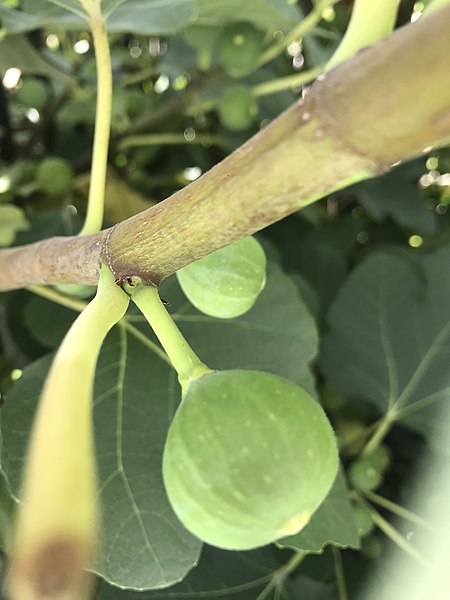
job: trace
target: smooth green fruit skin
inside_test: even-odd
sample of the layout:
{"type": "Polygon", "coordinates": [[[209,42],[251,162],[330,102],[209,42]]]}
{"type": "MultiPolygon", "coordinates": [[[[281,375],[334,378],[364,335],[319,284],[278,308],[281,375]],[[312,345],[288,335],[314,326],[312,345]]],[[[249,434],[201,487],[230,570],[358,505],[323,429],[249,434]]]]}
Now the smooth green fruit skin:
{"type": "Polygon", "coordinates": [[[381,445],[372,453],[369,456],[372,462],[374,467],[381,472],[384,473],[389,466],[391,462],[391,453],[388,447],[384,445],[381,445]]]}
{"type": "Polygon", "coordinates": [[[235,318],[245,313],[252,307],[265,284],[266,262],[264,251],[259,243],[253,237],[247,237],[215,252],[185,267],[177,272],[177,277],[183,291],[193,305],[202,312],[211,316],[219,318],[235,318]]]}
{"type": "Polygon", "coordinates": [[[353,506],[354,517],[358,533],[359,536],[363,537],[369,534],[374,528],[374,522],[370,511],[367,506],[360,502],[356,502],[353,506]]]}
{"type": "Polygon", "coordinates": [[[258,30],[248,23],[231,24],[225,28],[219,38],[217,44],[217,57],[219,62],[231,75],[241,73],[251,69],[256,66],[257,61],[262,51],[262,37],[258,30]]]}
{"type": "Polygon", "coordinates": [[[218,107],[218,111],[219,117],[223,125],[229,129],[235,131],[241,131],[249,128],[254,121],[258,113],[258,106],[256,100],[252,94],[250,88],[244,85],[234,85],[226,90],[219,102],[218,107]]]}
{"type": "Polygon", "coordinates": [[[48,157],[39,164],[36,175],[38,188],[45,194],[52,197],[64,196],[72,189],[74,176],[71,165],[65,159],[58,157],[48,157]]]}
{"type": "Polygon", "coordinates": [[[304,527],[328,493],[337,473],[338,457],[336,440],[329,422],[320,406],[301,388],[277,376],[257,371],[232,370],[209,373],[191,382],[170,427],[163,458],[163,477],[170,502],[179,519],[190,532],[210,545],[229,550],[245,550],[265,545],[287,535],[292,535],[304,527]]]}
{"type": "Polygon", "coordinates": [[[23,83],[17,94],[18,99],[26,106],[35,108],[39,110],[43,108],[47,101],[49,94],[47,85],[39,79],[35,78],[27,78],[23,83]]]}
{"type": "Polygon", "coordinates": [[[349,478],[354,487],[362,491],[370,491],[378,488],[383,479],[381,471],[375,467],[370,457],[361,457],[351,464],[348,472],[349,478]]]}
{"type": "Polygon", "coordinates": [[[361,553],[367,558],[371,560],[376,560],[382,555],[383,551],[383,545],[379,538],[375,536],[371,536],[363,539],[361,546],[361,553]]]}

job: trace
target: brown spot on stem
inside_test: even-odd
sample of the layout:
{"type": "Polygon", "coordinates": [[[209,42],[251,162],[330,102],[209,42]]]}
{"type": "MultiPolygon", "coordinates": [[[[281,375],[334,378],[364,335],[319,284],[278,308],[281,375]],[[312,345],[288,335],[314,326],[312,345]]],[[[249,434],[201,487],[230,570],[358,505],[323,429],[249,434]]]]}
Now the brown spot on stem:
{"type": "Polygon", "coordinates": [[[84,570],[90,557],[86,555],[86,548],[79,540],[63,538],[52,540],[26,554],[13,559],[9,576],[9,585],[12,598],[23,600],[73,600],[83,597],[89,597],[88,593],[91,577],[89,573],[84,570]]]}
{"type": "Polygon", "coordinates": [[[55,540],[42,549],[35,555],[34,560],[30,560],[27,575],[31,585],[37,591],[37,597],[48,598],[57,597],[61,595],[66,591],[78,586],[77,584],[82,574],[82,563],[80,550],[77,543],[66,540],[55,540]]]}

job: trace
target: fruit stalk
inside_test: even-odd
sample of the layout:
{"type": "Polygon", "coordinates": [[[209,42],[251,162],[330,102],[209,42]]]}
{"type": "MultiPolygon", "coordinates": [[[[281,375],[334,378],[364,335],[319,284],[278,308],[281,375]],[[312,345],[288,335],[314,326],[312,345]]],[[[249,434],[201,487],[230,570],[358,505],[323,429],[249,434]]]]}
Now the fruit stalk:
{"type": "Polygon", "coordinates": [[[330,60],[327,65],[327,70],[350,58],[362,48],[368,46],[377,42],[392,32],[394,28],[398,5],[398,0],[378,0],[375,2],[372,0],[355,0],[350,22],[343,38],[336,51],[330,60]]]}
{"type": "Polygon", "coordinates": [[[90,577],[82,570],[92,566],[98,535],[97,487],[91,412],[91,403],[95,370],[100,347],[108,331],[124,314],[128,304],[128,297],[114,282],[110,271],[102,266],[97,295],[79,316],[71,327],[57,352],[46,380],[32,430],[21,495],[22,500],[13,541],[11,568],[8,577],[9,597],[13,600],[42,600],[53,597],[63,600],[83,600],[88,596],[90,577]]]}
{"type": "Polygon", "coordinates": [[[423,16],[427,16],[441,9],[446,6],[450,3],[450,0],[431,0],[431,1],[425,8],[423,12],[423,16]]]}
{"type": "Polygon", "coordinates": [[[101,230],[103,219],[105,188],[112,108],[112,74],[110,52],[105,21],[101,13],[100,4],[86,1],[83,5],[88,13],[95,53],[97,72],[97,97],[91,175],[86,218],[79,235],[91,234],[101,230]]]}
{"type": "Polygon", "coordinates": [[[127,291],[131,293],[132,299],[146,318],[161,343],[178,375],[179,382],[184,396],[191,381],[211,371],[206,365],[201,362],[179,330],[161,301],[157,287],[138,284],[135,288],[127,287],[127,291]]]}

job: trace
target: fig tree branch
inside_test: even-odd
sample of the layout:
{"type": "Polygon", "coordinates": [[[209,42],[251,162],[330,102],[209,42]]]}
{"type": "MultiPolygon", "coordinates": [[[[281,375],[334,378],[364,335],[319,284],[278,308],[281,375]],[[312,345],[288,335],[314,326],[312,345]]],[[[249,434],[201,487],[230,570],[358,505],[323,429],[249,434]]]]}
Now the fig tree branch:
{"type": "Polygon", "coordinates": [[[352,59],[330,71],[313,85],[304,99],[298,102],[240,148],[199,179],[161,203],[117,225],[112,229],[88,236],[50,239],[26,246],[0,251],[0,290],[14,289],[32,284],[96,283],[99,261],[102,256],[117,277],[138,275],[146,282],[158,283],[176,270],[227,244],[259,230],[334,191],[360,180],[383,173],[395,163],[415,156],[432,146],[440,146],[450,140],[450,7],[446,7],[430,16],[404,27],[382,42],[363,50],[352,59]]]}

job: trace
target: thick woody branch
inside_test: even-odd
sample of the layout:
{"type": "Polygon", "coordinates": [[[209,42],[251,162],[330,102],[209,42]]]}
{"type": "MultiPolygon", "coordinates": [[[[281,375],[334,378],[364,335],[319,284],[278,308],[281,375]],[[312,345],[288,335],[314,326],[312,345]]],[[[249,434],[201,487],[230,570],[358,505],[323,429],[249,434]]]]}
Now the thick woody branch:
{"type": "Polygon", "coordinates": [[[223,246],[263,228],[325,195],[355,182],[386,171],[392,164],[419,154],[427,147],[442,145],[450,139],[450,6],[398,31],[385,41],[364,50],[351,60],[334,69],[313,85],[306,98],[292,107],[256,136],[201,178],[163,202],[100,234],[77,238],[55,238],[20,248],[0,251],[0,289],[11,289],[37,283],[96,283],[99,256],[107,262],[116,276],[139,275],[146,281],[155,283],[187,264],[223,246]]]}

